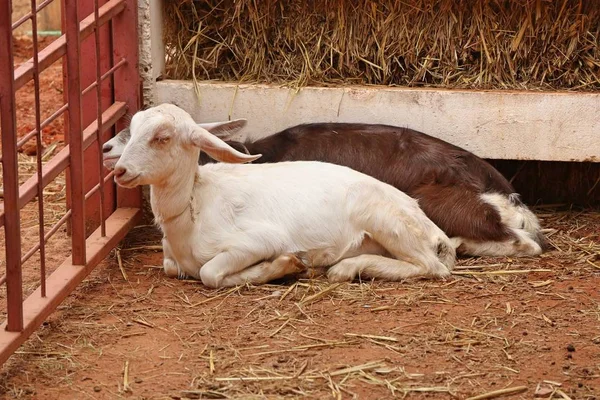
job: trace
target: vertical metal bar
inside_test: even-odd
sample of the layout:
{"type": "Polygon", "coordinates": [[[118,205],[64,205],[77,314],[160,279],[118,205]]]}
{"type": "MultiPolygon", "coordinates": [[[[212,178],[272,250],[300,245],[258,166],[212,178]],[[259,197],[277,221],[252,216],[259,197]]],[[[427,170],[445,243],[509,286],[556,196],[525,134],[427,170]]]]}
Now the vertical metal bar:
{"type": "Polygon", "coordinates": [[[46,297],[46,292],[45,237],[44,212],[43,190],[42,181],[42,146],[41,125],[40,92],[38,61],[38,46],[37,23],[36,0],[31,0],[32,26],[33,52],[33,60],[35,108],[35,116],[36,144],[37,148],[36,155],[38,183],[37,188],[39,223],[39,240],[40,262],[41,293],[42,297],[46,297]]]}
{"type": "Polygon", "coordinates": [[[99,10],[99,4],[98,0],[94,0],[95,34],[96,66],[96,81],[97,103],[97,125],[96,138],[97,146],[98,172],[99,176],[98,180],[99,184],[100,202],[100,220],[101,236],[106,237],[106,231],[104,211],[105,203],[105,188],[103,176],[102,139],[101,130],[102,132],[102,84],[101,62],[100,39],[99,10]]]}
{"type": "MultiPolygon", "coordinates": [[[[61,57],[63,81],[63,100],[64,104],[69,105],[68,78],[67,57],[61,57]]],[[[71,190],[72,185],[71,182],[71,177],[70,168],[68,165],[65,172],[66,189],[65,204],[68,211],[72,211],[71,190]]],[[[65,37],[65,54],[66,52],[66,30],[67,26],[66,5],[65,0],[61,0],[61,29],[65,37]]],[[[66,145],[69,145],[69,112],[63,113],[64,131],[64,140],[66,145]]],[[[66,233],[70,238],[72,235],[72,218],[69,218],[66,223],[66,233]]]]}
{"type": "MultiPolygon", "coordinates": [[[[94,63],[99,63],[102,72],[110,67],[109,48],[106,44],[109,40],[109,33],[108,26],[104,25],[97,30],[100,41],[99,49],[96,45],[95,36],[96,31],[90,31],[91,37],[81,40],[81,81],[82,87],[97,81],[97,67],[94,63]]],[[[106,216],[112,213],[113,195],[115,191],[114,184],[107,184],[104,188],[104,205],[100,192],[96,193],[86,201],[85,207],[86,223],[86,231],[89,232],[98,227],[102,228],[102,213],[106,216]]],[[[84,189],[87,191],[98,184],[100,175],[104,170],[99,161],[99,143],[96,144],[84,150],[84,158],[87,162],[84,177],[84,189]]],[[[83,126],[87,126],[98,119],[98,91],[93,91],[87,95],[82,95],[82,120],[83,126]]],[[[95,0],[84,1],[80,0],[79,5],[79,16],[87,16],[86,20],[91,22],[90,27],[95,28],[95,0]]],[[[112,86],[110,81],[104,81],[101,86],[101,102],[105,108],[112,103],[112,86]]],[[[100,135],[102,141],[106,141],[112,132],[102,131],[100,135]]],[[[106,4],[108,0],[98,0],[98,6],[106,4]]],[[[99,137],[94,133],[94,140],[99,137]]],[[[125,5],[121,3],[121,11],[125,5]]],[[[100,7],[99,14],[101,15],[102,7],[100,7]]]]}
{"type": "Polygon", "coordinates": [[[7,330],[17,332],[23,330],[22,285],[21,254],[20,211],[18,204],[19,190],[17,152],[16,119],[14,81],[13,47],[11,19],[12,11],[11,0],[0,2],[0,107],[3,168],[4,205],[5,211],[4,217],[7,287],[7,330]]]}
{"type": "MultiPolygon", "coordinates": [[[[120,38],[138,38],[137,28],[138,24],[137,5],[137,0],[125,0],[126,6],[122,13],[115,17],[112,22],[112,33],[113,53],[114,59],[118,60],[124,58],[127,60],[127,65],[114,73],[114,77],[115,83],[114,88],[115,100],[126,102],[128,109],[128,114],[133,116],[141,107],[141,82],[138,69],[138,45],[137,40],[123,40],[120,38]]],[[[142,199],[141,188],[127,189],[117,186],[117,207],[129,207],[140,208],[142,204],[142,199]]],[[[117,130],[125,128],[123,122],[117,124],[117,130]]]]}
{"type": "Polygon", "coordinates": [[[78,0],[64,0],[67,49],[67,69],[68,101],[69,107],[68,114],[70,165],[69,171],[70,179],[71,208],[72,212],[71,224],[72,240],[72,260],[74,265],[85,265],[86,261],[85,201],[84,184],[83,151],[81,105],[80,59],[80,42],[79,29],[78,0]]]}

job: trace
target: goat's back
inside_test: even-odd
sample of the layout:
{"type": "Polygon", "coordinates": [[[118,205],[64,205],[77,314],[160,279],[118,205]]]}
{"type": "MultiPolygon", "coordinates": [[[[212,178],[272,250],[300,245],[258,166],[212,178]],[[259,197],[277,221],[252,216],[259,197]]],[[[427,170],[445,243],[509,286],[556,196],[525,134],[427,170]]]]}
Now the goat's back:
{"type": "Polygon", "coordinates": [[[479,198],[480,193],[493,192],[508,195],[515,192],[510,183],[487,162],[468,151],[441,140],[411,129],[384,125],[338,123],[315,123],[295,126],[255,142],[243,143],[250,154],[264,154],[254,163],[269,163],[301,160],[322,161],[349,167],[393,186],[420,201],[421,208],[436,224],[450,236],[458,236],[480,240],[502,241],[508,239],[510,234],[497,211],[479,198]]]}
{"type": "Polygon", "coordinates": [[[298,125],[252,143],[243,143],[251,154],[264,154],[254,163],[267,163],[298,160],[323,161],[349,167],[392,185],[412,196],[418,188],[432,184],[444,186],[464,186],[479,192],[492,191],[505,194],[513,193],[514,189],[506,179],[486,161],[465,150],[451,144],[412,129],[383,125],[336,123],[316,123],[310,124],[298,125]]]}
{"type": "Polygon", "coordinates": [[[436,233],[443,234],[424,214],[415,200],[392,187],[369,176],[346,167],[320,162],[297,161],[272,164],[237,164],[213,163],[199,167],[201,180],[198,184],[197,210],[202,210],[204,228],[215,231],[232,227],[236,230],[251,231],[258,225],[265,225],[275,228],[285,226],[285,231],[281,235],[294,235],[294,241],[302,241],[305,249],[320,248],[323,243],[330,243],[336,235],[346,236],[345,229],[352,235],[363,235],[354,215],[358,213],[357,209],[366,210],[363,214],[368,215],[370,209],[389,204],[406,213],[405,218],[399,219],[398,223],[422,227],[436,233]],[[319,225],[327,228],[318,230],[319,225]]]}

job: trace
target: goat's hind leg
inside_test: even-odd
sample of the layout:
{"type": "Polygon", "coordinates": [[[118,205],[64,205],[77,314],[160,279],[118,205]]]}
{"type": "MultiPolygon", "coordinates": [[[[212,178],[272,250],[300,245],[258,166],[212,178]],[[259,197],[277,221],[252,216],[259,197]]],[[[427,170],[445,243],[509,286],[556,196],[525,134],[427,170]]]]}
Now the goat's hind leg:
{"type": "Polygon", "coordinates": [[[337,282],[352,281],[357,277],[371,279],[379,279],[389,281],[398,281],[410,278],[419,277],[442,277],[450,275],[450,271],[446,268],[439,271],[433,271],[428,268],[415,265],[408,262],[378,255],[360,255],[355,257],[343,259],[329,269],[327,276],[330,282],[337,282]]]}
{"type": "Polygon", "coordinates": [[[320,276],[325,275],[329,267],[336,264],[342,259],[351,258],[361,255],[369,254],[374,255],[381,255],[387,257],[391,256],[387,250],[369,236],[365,235],[362,242],[359,247],[351,250],[340,250],[339,248],[331,247],[298,252],[294,253],[302,262],[308,266],[307,270],[298,277],[303,278],[314,278],[320,276]]]}
{"type": "Polygon", "coordinates": [[[366,195],[364,190],[357,190],[351,193],[349,204],[352,217],[357,223],[359,228],[369,233],[372,239],[386,250],[394,259],[403,261],[423,268],[423,272],[429,275],[440,276],[448,275],[454,266],[456,258],[455,249],[452,242],[448,238],[419,208],[418,204],[415,200],[401,196],[394,192],[385,192],[374,186],[374,193],[382,192],[377,201],[373,201],[372,194],[366,195]]]}
{"type": "Polygon", "coordinates": [[[290,255],[282,255],[271,261],[264,261],[271,256],[266,254],[244,252],[244,251],[233,251],[220,253],[201,267],[199,273],[201,279],[204,285],[214,288],[229,286],[241,285],[246,283],[257,284],[265,283],[271,280],[283,277],[292,273],[296,273],[306,268],[297,257],[290,255]]]}
{"type": "Polygon", "coordinates": [[[382,207],[374,212],[374,218],[364,222],[365,229],[372,235],[373,240],[385,250],[390,259],[403,263],[407,266],[411,266],[410,271],[414,268],[419,269],[412,275],[448,276],[455,264],[455,250],[450,240],[444,241],[441,236],[444,233],[440,231],[440,237],[435,237],[433,233],[428,235],[425,229],[417,225],[418,221],[411,218],[402,210],[388,204],[388,208],[382,207]]]}
{"type": "Polygon", "coordinates": [[[457,247],[457,252],[463,255],[498,257],[507,256],[518,257],[535,256],[542,253],[542,249],[538,243],[529,237],[525,232],[514,232],[515,237],[504,241],[477,241],[466,239],[461,239],[461,244],[457,247]]]}
{"type": "Polygon", "coordinates": [[[299,258],[292,254],[284,254],[271,261],[264,261],[249,267],[237,273],[225,277],[221,282],[221,286],[225,287],[243,285],[248,283],[253,284],[262,284],[291,275],[297,275],[305,271],[307,267],[299,258]]]}

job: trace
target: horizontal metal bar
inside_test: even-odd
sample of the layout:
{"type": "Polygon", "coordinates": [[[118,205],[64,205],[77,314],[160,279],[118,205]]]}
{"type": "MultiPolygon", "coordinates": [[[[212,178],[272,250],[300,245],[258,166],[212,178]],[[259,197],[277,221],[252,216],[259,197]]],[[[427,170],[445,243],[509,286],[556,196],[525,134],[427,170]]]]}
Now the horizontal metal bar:
{"type": "MultiPolygon", "coordinates": [[[[100,186],[100,185],[98,182],[92,189],[86,193],[85,198],[85,200],[88,200],[93,194],[99,190],[100,186]]],[[[109,171],[111,172],[103,178],[104,184],[106,184],[114,175],[114,169],[113,171],[109,171]]]]}
{"type": "MultiPolygon", "coordinates": [[[[26,21],[32,17],[33,15],[30,11],[19,19],[19,20],[12,24],[12,30],[16,29],[26,21]]],[[[43,2],[37,5],[36,9],[36,13],[37,13],[54,1],[62,1],[60,0],[44,0],[43,2]]]]}
{"type": "MultiPolygon", "coordinates": [[[[68,108],[68,104],[65,104],[62,106],[49,117],[42,122],[40,126],[41,130],[45,128],[59,116],[65,112],[68,108]]],[[[20,139],[17,143],[17,148],[21,148],[23,145],[37,134],[37,130],[34,129],[20,139]]]]}
{"type": "MultiPolygon", "coordinates": [[[[68,210],[62,218],[55,224],[52,227],[44,236],[44,243],[47,243],[49,240],[57,231],[68,219],[71,215],[71,210],[68,210]]],[[[22,259],[20,264],[23,264],[30,259],[41,246],[41,243],[38,243],[28,251],[22,259]]],[[[85,200],[87,200],[95,193],[100,189],[100,184],[96,184],[92,189],[87,192],[85,196],[85,200]]],[[[110,181],[114,176],[114,170],[109,172],[103,179],[104,184],[110,181]]],[[[3,279],[5,280],[6,276],[0,277],[0,285],[4,282],[3,279]]]]}
{"type": "MultiPolygon", "coordinates": [[[[47,243],[48,241],[69,218],[71,214],[71,212],[69,209],[65,214],[44,236],[44,243],[47,243]]],[[[40,243],[38,243],[24,255],[20,263],[24,264],[40,247],[40,243]]]]}
{"type": "MultiPolygon", "coordinates": [[[[44,49],[39,52],[39,59],[38,74],[45,70],[56,61],[66,54],[66,36],[62,35],[44,49]]],[[[125,0],[110,0],[99,9],[99,25],[105,24],[125,9],[125,0]]],[[[31,58],[16,69],[14,74],[15,84],[15,90],[19,89],[32,79],[34,74],[33,59],[31,58]]],[[[94,15],[92,14],[81,21],[80,26],[80,36],[82,40],[92,34],[95,26],[94,15]]]]}
{"type": "MultiPolygon", "coordinates": [[[[53,157],[49,162],[44,165],[42,185],[45,187],[57,177],[69,164],[69,146],[67,145],[53,157]]],[[[103,113],[103,121],[102,132],[112,127],[121,118],[126,114],[127,110],[126,104],[122,102],[116,102],[103,113]]],[[[19,191],[19,209],[21,209],[36,196],[36,190],[38,182],[37,177],[34,175],[21,185],[19,191]]],[[[84,150],[94,142],[96,137],[97,121],[93,121],[83,132],[83,146],[84,150]]],[[[0,227],[3,225],[5,212],[3,204],[0,204],[0,227]]]]}
{"type": "MultiPolygon", "coordinates": [[[[56,232],[68,219],[71,215],[71,210],[68,210],[62,218],[48,231],[44,237],[44,243],[47,243],[48,241],[56,232]]],[[[38,243],[25,254],[21,261],[22,265],[41,247],[41,243],[38,243]]],[[[100,189],[100,184],[96,184],[91,190],[87,192],[85,196],[85,200],[87,200],[95,193],[100,189]]],[[[112,171],[107,175],[103,179],[105,185],[114,175],[114,171],[112,171]]],[[[2,280],[5,276],[0,279],[0,285],[2,280]]]]}
{"type": "MultiPolygon", "coordinates": [[[[121,59],[120,61],[102,75],[101,80],[102,81],[103,81],[114,73],[114,72],[127,63],[127,59],[121,59]]],[[[95,81],[87,87],[82,92],[82,96],[86,94],[92,90],[97,86],[97,82],[95,81]]]]}
{"type": "Polygon", "coordinates": [[[73,265],[70,256],[46,279],[47,291],[47,297],[41,297],[41,292],[39,287],[23,302],[24,318],[24,324],[22,332],[12,332],[6,331],[6,322],[0,325],[0,364],[4,363],[10,356],[43,322],[94,268],[97,264],[105,258],[109,253],[125,236],[131,227],[135,225],[142,215],[142,211],[137,208],[119,208],[108,218],[106,224],[107,236],[101,237],[99,228],[89,237],[86,243],[86,249],[87,257],[85,265],[73,265]]]}

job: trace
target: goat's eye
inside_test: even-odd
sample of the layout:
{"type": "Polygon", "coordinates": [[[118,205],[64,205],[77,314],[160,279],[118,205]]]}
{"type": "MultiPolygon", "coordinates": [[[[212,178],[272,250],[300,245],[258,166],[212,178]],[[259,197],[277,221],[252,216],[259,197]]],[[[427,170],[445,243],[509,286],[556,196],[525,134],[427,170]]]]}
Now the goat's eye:
{"type": "Polygon", "coordinates": [[[170,137],[166,136],[156,136],[152,141],[153,143],[158,144],[164,144],[170,141],[170,137]]]}

